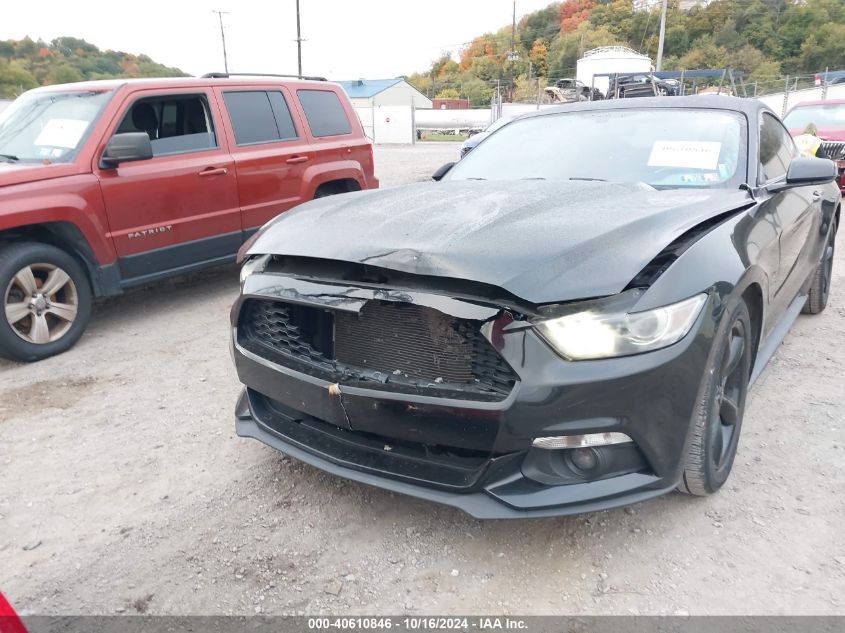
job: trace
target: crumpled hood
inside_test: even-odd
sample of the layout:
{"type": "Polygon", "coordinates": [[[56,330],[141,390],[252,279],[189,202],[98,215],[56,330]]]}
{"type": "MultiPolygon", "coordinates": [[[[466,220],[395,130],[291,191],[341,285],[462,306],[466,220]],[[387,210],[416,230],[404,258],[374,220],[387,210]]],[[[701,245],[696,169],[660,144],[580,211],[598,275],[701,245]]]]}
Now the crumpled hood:
{"type": "Polygon", "coordinates": [[[498,286],[527,301],[538,304],[617,294],[673,239],[704,220],[750,203],[748,193],[738,190],[656,190],[648,185],[587,182],[516,181],[512,182],[446,181],[341,195],[312,201],[282,215],[265,226],[247,254],[272,254],[343,260],[411,273],[470,280],[498,286]]]}
{"type": "Polygon", "coordinates": [[[0,161],[0,187],[17,184],[21,184],[71,175],[77,173],[77,167],[71,163],[33,163],[29,162],[9,163],[0,161]]]}

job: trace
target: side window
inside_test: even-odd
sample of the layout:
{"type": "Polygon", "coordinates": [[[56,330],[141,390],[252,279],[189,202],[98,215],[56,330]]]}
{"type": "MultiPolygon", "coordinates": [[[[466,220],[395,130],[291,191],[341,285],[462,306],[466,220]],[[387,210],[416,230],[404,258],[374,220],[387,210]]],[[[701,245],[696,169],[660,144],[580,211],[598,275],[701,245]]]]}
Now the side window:
{"type": "Polygon", "coordinates": [[[159,156],[206,150],[218,147],[216,136],[206,97],[202,95],[186,95],[178,94],[140,99],[130,107],[117,129],[117,133],[134,132],[145,132],[149,135],[154,156],[159,156]]]}
{"type": "Polygon", "coordinates": [[[799,155],[793,140],[782,124],[771,114],[763,113],[760,129],[760,137],[759,158],[761,173],[761,185],[786,175],[790,161],[799,155]]]}
{"type": "Polygon", "coordinates": [[[319,137],[350,134],[352,130],[345,111],[336,93],[326,90],[298,90],[297,95],[307,119],[309,126],[314,137],[319,137]]]}
{"type": "Polygon", "coordinates": [[[228,91],[223,94],[225,104],[234,130],[236,141],[239,146],[272,142],[297,138],[297,134],[290,111],[282,93],[278,91],[265,91],[228,91]]]}

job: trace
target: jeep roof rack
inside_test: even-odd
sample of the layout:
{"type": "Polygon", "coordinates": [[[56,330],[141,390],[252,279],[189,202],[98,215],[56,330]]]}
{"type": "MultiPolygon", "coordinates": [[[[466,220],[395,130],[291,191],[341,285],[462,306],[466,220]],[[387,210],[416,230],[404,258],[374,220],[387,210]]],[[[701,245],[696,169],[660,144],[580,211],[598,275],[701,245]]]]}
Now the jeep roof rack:
{"type": "Polygon", "coordinates": [[[327,81],[326,77],[314,76],[307,76],[291,74],[254,73],[237,73],[215,72],[210,72],[201,76],[201,78],[214,78],[212,79],[246,76],[261,76],[298,79],[316,81],[327,81]]]}

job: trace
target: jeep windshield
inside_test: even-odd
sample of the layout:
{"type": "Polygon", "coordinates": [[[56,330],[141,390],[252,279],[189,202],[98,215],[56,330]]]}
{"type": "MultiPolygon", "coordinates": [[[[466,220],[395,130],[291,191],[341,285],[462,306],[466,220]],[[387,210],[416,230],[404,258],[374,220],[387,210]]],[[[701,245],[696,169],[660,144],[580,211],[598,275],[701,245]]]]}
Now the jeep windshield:
{"type": "Polygon", "coordinates": [[[449,180],[596,180],[614,182],[642,182],[660,188],[705,187],[737,187],[746,180],[747,131],[744,117],[737,113],[713,110],[682,108],[645,108],[617,110],[585,110],[536,116],[516,120],[499,130],[457,164],[445,177],[449,180]]]}
{"type": "Polygon", "coordinates": [[[29,92],[21,96],[0,114],[0,162],[67,162],[73,159],[111,96],[112,91],[58,91],[54,92],[29,92]]]}

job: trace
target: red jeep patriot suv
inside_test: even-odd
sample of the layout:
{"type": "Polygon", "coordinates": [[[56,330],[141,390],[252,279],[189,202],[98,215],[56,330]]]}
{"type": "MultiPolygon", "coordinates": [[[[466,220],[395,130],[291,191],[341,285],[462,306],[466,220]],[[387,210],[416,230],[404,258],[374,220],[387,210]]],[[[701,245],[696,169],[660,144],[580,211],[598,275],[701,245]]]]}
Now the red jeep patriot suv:
{"type": "Polygon", "coordinates": [[[124,288],[234,259],[239,248],[262,224],[291,207],[316,197],[378,187],[374,172],[372,146],[342,88],[326,81],[212,74],[203,78],[99,81],[45,87],[26,92],[0,115],[0,292],[5,314],[0,319],[0,356],[19,361],[38,360],[67,350],[80,338],[90,315],[92,298],[119,294],[124,288]]]}

